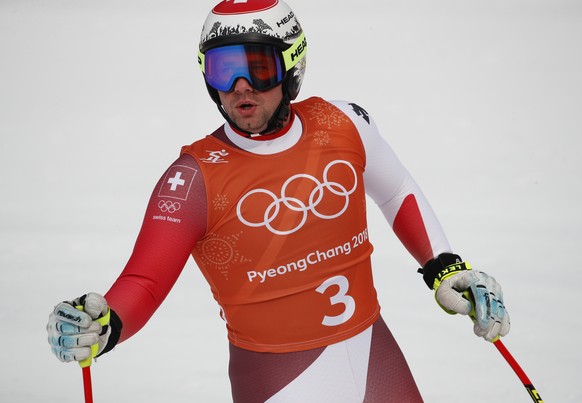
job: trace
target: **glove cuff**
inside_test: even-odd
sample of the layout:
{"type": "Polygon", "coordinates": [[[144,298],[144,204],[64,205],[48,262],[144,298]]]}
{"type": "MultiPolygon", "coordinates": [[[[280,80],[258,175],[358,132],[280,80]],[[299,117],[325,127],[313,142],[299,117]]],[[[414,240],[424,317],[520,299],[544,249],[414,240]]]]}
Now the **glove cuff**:
{"type": "Polygon", "coordinates": [[[111,333],[107,341],[107,343],[103,350],[96,356],[99,357],[113,349],[119,341],[123,325],[121,320],[117,314],[110,308],[110,317],[109,326],[111,329],[111,333]]]}
{"type": "Polygon", "coordinates": [[[423,279],[427,285],[431,290],[436,290],[443,279],[451,273],[463,270],[469,270],[470,266],[463,262],[460,256],[450,253],[442,253],[437,257],[428,261],[423,268],[417,271],[423,275],[423,279]]]}

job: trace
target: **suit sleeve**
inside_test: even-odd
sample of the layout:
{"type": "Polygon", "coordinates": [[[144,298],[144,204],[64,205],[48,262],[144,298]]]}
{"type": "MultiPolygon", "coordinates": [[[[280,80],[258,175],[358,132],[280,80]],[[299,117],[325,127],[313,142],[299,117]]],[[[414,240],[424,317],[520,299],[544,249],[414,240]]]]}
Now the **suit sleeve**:
{"type": "Polygon", "coordinates": [[[364,178],[367,193],[379,207],[398,238],[409,252],[421,266],[430,260],[442,253],[451,251],[447,238],[432,208],[418,185],[400,161],[390,146],[380,134],[375,123],[365,110],[355,104],[341,101],[332,102],[343,111],[354,123],[360,135],[366,154],[366,167],[364,178]]]}
{"type": "Polygon", "coordinates": [[[123,324],[119,342],[126,340],[141,329],[161,304],[177,280],[196,243],[206,231],[206,195],[204,183],[198,164],[192,156],[182,154],[164,173],[158,182],[148,203],[144,219],[132,253],[124,269],[105,296],[112,309],[119,317],[123,324]]]}

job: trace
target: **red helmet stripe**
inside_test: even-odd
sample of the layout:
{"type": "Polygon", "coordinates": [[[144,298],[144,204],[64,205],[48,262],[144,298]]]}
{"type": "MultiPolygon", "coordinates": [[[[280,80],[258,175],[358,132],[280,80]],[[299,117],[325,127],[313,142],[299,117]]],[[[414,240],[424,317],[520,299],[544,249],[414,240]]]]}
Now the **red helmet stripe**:
{"type": "Polygon", "coordinates": [[[278,4],[278,0],[224,0],[213,8],[213,14],[224,15],[243,14],[264,11],[270,9],[278,4]]]}

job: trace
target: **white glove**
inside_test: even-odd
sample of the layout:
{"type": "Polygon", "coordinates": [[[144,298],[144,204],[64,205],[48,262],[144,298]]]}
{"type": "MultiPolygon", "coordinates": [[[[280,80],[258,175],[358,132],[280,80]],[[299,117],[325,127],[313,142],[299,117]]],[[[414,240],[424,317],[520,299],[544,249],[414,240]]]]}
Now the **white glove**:
{"type": "Polygon", "coordinates": [[[474,330],[475,334],[489,341],[495,341],[498,337],[507,335],[510,328],[510,319],[503,302],[503,294],[499,283],[492,277],[483,272],[475,270],[461,270],[444,277],[436,287],[435,297],[440,306],[448,312],[453,314],[457,313],[470,316],[474,323],[474,330]]]}
{"type": "Polygon", "coordinates": [[[49,316],[47,327],[48,339],[52,351],[61,362],[80,361],[92,358],[101,353],[107,344],[111,331],[109,324],[110,310],[104,297],[96,293],[89,293],[69,302],[60,302],[49,316]]]}

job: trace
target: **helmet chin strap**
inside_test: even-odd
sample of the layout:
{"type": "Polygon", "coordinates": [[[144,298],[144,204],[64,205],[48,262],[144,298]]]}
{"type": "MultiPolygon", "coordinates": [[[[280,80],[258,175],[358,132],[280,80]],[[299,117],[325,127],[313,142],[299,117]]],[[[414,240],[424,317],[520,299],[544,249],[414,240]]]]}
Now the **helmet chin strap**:
{"type": "Polygon", "coordinates": [[[278,107],[273,114],[269,121],[265,130],[259,133],[260,135],[270,134],[281,130],[284,126],[289,116],[290,112],[290,100],[288,95],[284,94],[282,99],[278,107]]]}
{"type": "MultiPolygon", "coordinates": [[[[290,105],[291,103],[288,95],[284,94],[280,103],[268,122],[266,129],[257,134],[263,135],[267,135],[275,132],[281,130],[284,126],[290,113],[290,105]]],[[[256,134],[243,129],[236,124],[230,117],[224,108],[220,103],[215,101],[220,112],[230,125],[238,131],[247,134],[249,138],[252,134],[256,134]]]]}

